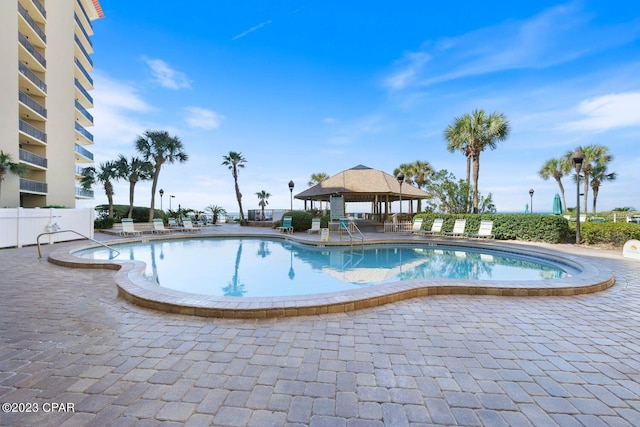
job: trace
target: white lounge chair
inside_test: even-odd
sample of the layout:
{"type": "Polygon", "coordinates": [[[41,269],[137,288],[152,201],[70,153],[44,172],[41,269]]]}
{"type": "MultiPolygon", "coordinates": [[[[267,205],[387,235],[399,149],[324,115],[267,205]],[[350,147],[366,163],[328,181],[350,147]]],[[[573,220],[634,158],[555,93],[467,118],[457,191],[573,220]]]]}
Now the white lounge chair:
{"type": "Polygon", "coordinates": [[[184,219],[183,222],[183,229],[190,232],[193,231],[201,231],[201,229],[197,227],[195,227],[190,219],[184,219]]]}
{"type": "Polygon", "coordinates": [[[120,232],[121,235],[137,235],[142,234],[142,232],[134,229],[133,219],[122,219],[121,222],[122,226],[122,230],[120,232]]]}
{"type": "Polygon", "coordinates": [[[442,232],[442,228],[444,221],[444,220],[440,218],[436,218],[433,223],[432,226],[431,230],[421,230],[420,232],[421,234],[430,235],[439,234],[442,232]]]}
{"type": "Polygon", "coordinates": [[[413,223],[411,232],[414,234],[420,233],[423,222],[423,218],[416,218],[413,223]]]}
{"type": "Polygon", "coordinates": [[[466,220],[464,219],[457,219],[454,224],[454,229],[450,232],[446,232],[443,234],[447,236],[460,237],[464,237],[465,233],[466,220]]]}
{"type": "Polygon", "coordinates": [[[153,218],[153,223],[154,229],[151,231],[154,233],[165,233],[170,232],[172,231],[164,227],[164,223],[162,219],[158,218],[154,219],[153,218]]]}
{"type": "Polygon", "coordinates": [[[318,218],[314,218],[316,219],[312,219],[312,223],[311,228],[306,231],[309,233],[313,233],[318,232],[319,234],[321,230],[320,225],[321,227],[321,220],[318,218]]]}
{"type": "Polygon", "coordinates": [[[478,233],[476,234],[469,234],[468,237],[479,238],[487,238],[487,239],[496,237],[492,234],[493,221],[489,220],[483,220],[480,224],[478,233]]]}

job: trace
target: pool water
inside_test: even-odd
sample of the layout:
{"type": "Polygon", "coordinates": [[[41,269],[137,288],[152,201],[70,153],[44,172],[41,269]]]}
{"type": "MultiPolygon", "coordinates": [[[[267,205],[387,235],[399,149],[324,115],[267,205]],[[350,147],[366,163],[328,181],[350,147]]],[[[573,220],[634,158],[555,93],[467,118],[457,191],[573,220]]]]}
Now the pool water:
{"type": "Polygon", "coordinates": [[[554,264],[550,261],[503,252],[468,248],[417,245],[413,244],[376,245],[345,247],[315,247],[279,239],[257,238],[193,238],[189,239],[155,240],[114,246],[121,252],[117,257],[114,252],[102,247],[74,252],[75,256],[93,259],[136,260],[146,263],[145,277],[160,286],[180,291],[204,295],[246,297],[283,296],[331,292],[406,280],[443,278],[471,280],[540,280],[566,278],[576,271],[567,266],[554,264]]]}

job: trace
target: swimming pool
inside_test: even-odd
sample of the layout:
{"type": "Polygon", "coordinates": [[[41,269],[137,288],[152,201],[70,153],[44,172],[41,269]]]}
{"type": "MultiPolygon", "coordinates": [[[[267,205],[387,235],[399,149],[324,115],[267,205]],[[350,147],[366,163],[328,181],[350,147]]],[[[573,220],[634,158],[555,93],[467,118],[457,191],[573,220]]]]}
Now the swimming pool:
{"type": "Polygon", "coordinates": [[[579,272],[575,267],[548,259],[488,249],[407,243],[357,246],[319,247],[276,238],[235,237],[231,238],[199,238],[154,240],[116,245],[120,255],[102,247],[73,252],[75,256],[92,259],[123,261],[130,260],[142,261],[147,265],[142,276],[152,284],[177,291],[208,296],[241,297],[268,297],[318,294],[343,291],[396,282],[441,279],[512,281],[539,281],[568,278],[579,272]]]}

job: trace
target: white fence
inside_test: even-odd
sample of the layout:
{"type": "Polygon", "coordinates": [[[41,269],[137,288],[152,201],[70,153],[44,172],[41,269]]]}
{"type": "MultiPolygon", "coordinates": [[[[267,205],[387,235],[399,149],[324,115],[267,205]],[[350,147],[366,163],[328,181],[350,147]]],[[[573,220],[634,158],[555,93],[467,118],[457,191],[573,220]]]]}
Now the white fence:
{"type": "MultiPolygon", "coordinates": [[[[57,229],[64,230],[72,230],[90,238],[94,238],[94,209],[69,209],[11,208],[9,209],[0,209],[0,248],[9,247],[19,247],[36,244],[37,235],[57,229]]],[[[73,233],[66,232],[42,237],[40,243],[53,243],[63,241],[82,239],[81,237],[73,233]]]]}

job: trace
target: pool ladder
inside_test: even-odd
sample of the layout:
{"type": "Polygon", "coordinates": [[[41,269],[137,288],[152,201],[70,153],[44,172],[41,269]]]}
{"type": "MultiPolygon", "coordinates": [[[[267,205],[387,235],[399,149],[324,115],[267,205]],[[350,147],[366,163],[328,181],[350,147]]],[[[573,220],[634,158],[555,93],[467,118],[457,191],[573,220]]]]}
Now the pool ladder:
{"type": "Polygon", "coordinates": [[[120,255],[119,251],[103,243],[82,234],[73,230],[62,230],[55,224],[50,227],[53,231],[50,231],[39,234],[37,237],[38,257],[42,259],[40,242],[40,238],[45,235],[51,235],[66,232],[70,232],[89,240],[90,240],[120,255]]]}
{"type": "Polygon", "coordinates": [[[348,222],[341,220],[339,226],[340,234],[340,238],[342,241],[342,231],[345,231],[348,235],[350,239],[352,246],[355,232],[360,236],[355,236],[360,238],[362,246],[364,246],[364,236],[360,230],[357,226],[354,221],[348,221],[348,222]]]}

